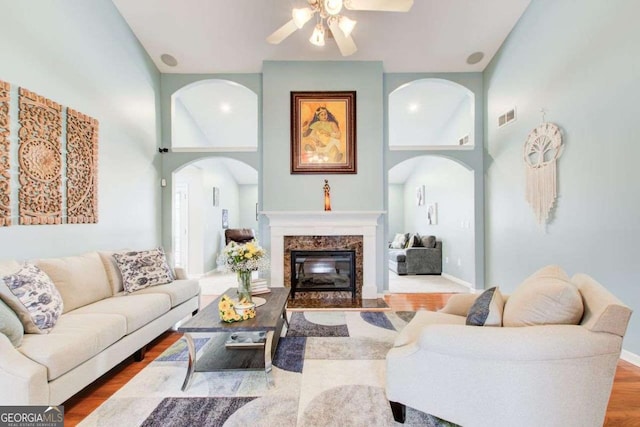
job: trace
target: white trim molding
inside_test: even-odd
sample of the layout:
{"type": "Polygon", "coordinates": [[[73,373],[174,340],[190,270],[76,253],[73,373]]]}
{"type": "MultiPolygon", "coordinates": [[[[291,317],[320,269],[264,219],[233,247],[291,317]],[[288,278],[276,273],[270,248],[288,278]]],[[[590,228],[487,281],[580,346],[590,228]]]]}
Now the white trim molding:
{"type": "Polygon", "coordinates": [[[473,292],[471,293],[476,293],[479,291],[483,291],[481,290],[477,290],[473,284],[465,281],[461,279],[447,273],[442,273],[441,276],[447,279],[457,283],[468,288],[473,292]]]}
{"type": "Polygon", "coordinates": [[[269,220],[271,243],[270,253],[271,261],[271,286],[284,286],[284,236],[335,236],[358,235],[363,237],[363,276],[362,299],[377,299],[376,269],[377,251],[376,236],[379,218],[385,211],[264,211],[259,213],[266,216],[269,220]]]}
{"type": "Polygon", "coordinates": [[[640,367],[640,356],[629,351],[623,349],[621,353],[621,359],[626,361],[636,366],[640,367]]]}

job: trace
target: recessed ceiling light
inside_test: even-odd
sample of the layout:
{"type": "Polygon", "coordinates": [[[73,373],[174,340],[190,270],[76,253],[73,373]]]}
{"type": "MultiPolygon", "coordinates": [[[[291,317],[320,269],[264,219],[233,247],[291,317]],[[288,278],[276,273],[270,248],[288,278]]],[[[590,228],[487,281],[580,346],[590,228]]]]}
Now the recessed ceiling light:
{"type": "Polygon", "coordinates": [[[231,107],[230,104],[226,103],[222,103],[220,106],[221,111],[226,113],[231,111],[231,107]]]}
{"type": "Polygon", "coordinates": [[[171,56],[173,55],[168,54],[164,53],[166,54],[162,54],[160,58],[163,63],[167,65],[172,67],[177,66],[178,62],[175,57],[171,56]]]}
{"type": "Polygon", "coordinates": [[[419,109],[419,105],[416,103],[410,103],[408,107],[409,112],[415,112],[419,109]]]}
{"type": "Polygon", "coordinates": [[[479,51],[473,53],[467,58],[466,62],[471,65],[479,63],[484,57],[484,53],[479,51]]]}

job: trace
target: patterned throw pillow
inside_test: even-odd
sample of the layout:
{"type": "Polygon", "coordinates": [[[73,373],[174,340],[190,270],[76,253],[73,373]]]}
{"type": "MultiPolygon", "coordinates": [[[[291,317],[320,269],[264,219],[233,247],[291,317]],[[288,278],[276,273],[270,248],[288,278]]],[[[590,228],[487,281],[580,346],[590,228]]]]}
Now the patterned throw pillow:
{"type": "Polygon", "coordinates": [[[408,234],[401,234],[399,233],[395,235],[394,240],[390,243],[390,248],[399,249],[404,249],[406,245],[408,237],[408,234]]]}
{"type": "Polygon", "coordinates": [[[157,248],[152,250],[142,251],[131,251],[119,253],[114,253],[113,256],[121,273],[125,292],[129,293],[152,286],[166,284],[172,282],[174,279],[173,273],[167,262],[163,248],[157,248]]]}
{"type": "Polygon", "coordinates": [[[417,233],[412,235],[409,239],[407,244],[407,248],[418,247],[422,247],[422,241],[419,235],[417,233]]]}
{"type": "Polygon", "coordinates": [[[45,334],[49,332],[55,325],[63,310],[63,299],[49,277],[35,265],[25,264],[18,271],[0,278],[0,298],[17,314],[27,333],[45,334]]]}
{"type": "Polygon", "coordinates": [[[466,325],[477,326],[502,326],[502,321],[504,305],[504,300],[497,286],[492,288],[485,290],[475,301],[469,310],[466,321],[466,325]]]}

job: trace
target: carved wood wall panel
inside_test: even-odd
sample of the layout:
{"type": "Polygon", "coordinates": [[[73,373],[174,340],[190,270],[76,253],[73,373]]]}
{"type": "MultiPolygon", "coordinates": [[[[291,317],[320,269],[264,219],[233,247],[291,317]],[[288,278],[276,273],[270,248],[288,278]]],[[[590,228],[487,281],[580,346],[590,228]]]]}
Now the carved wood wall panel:
{"type": "Polygon", "coordinates": [[[62,118],[60,105],[48,99],[20,87],[19,94],[19,121],[20,125],[18,158],[19,166],[19,212],[20,224],[60,224],[62,219],[62,181],[61,176],[62,166],[61,143],[62,118]]]}
{"type": "Polygon", "coordinates": [[[0,226],[7,226],[11,225],[10,183],[10,142],[9,138],[10,128],[10,117],[9,113],[10,103],[10,84],[0,80],[0,226]]]}
{"type": "Polygon", "coordinates": [[[98,223],[97,175],[98,153],[98,121],[68,107],[67,115],[67,223],[98,223]]]}

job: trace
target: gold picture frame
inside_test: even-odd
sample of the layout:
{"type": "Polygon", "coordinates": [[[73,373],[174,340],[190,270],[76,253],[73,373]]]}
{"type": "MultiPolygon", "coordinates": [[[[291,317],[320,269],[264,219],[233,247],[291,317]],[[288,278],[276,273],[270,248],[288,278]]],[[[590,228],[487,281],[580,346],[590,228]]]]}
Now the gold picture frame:
{"type": "Polygon", "coordinates": [[[356,91],[341,91],[339,92],[291,92],[291,174],[357,174],[356,147],[356,91]]]}

